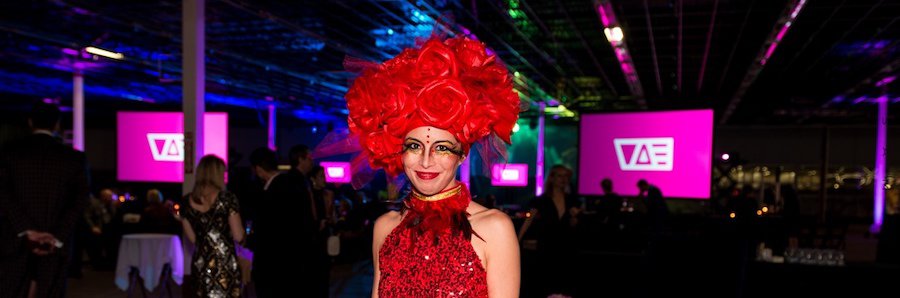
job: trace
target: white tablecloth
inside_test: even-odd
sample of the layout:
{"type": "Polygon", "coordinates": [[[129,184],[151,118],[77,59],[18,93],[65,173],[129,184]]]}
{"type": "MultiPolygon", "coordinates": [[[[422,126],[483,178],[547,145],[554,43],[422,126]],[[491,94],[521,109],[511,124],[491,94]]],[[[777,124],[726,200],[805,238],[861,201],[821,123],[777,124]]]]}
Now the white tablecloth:
{"type": "Polygon", "coordinates": [[[131,234],[123,236],[120,245],[115,276],[115,283],[121,290],[127,290],[129,285],[129,273],[132,267],[138,268],[144,281],[144,287],[151,291],[159,284],[164,264],[170,264],[172,271],[172,278],[177,284],[182,285],[185,263],[181,240],[177,235],[163,234],[131,234]]]}

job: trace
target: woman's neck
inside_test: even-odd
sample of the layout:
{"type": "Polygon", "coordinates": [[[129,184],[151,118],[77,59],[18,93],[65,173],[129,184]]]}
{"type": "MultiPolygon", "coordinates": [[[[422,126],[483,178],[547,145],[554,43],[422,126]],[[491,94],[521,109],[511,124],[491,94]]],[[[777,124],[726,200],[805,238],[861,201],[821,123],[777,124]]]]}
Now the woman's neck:
{"type": "Polygon", "coordinates": [[[201,197],[204,202],[209,202],[211,201],[219,195],[220,190],[213,188],[208,188],[201,191],[200,194],[201,197]]]}
{"type": "Polygon", "coordinates": [[[549,195],[553,198],[565,197],[566,195],[566,193],[564,189],[552,188],[550,192],[549,191],[549,195]]]}
{"type": "Polygon", "coordinates": [[[426,197],[433,196],[450,190],[456,188],[459,184],[459,182],[455,180],[452,180],[446,187],[440,191],[436,193],[428,195],[424,194],[414,187],[413,186],[412,191],[416,193],[415,194],[419,196],[426,197]]]}

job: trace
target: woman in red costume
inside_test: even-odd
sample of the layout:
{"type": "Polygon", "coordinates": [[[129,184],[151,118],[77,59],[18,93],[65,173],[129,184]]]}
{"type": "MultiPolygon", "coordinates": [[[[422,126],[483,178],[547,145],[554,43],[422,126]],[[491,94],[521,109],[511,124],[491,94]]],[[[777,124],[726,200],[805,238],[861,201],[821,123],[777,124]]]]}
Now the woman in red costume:
{"type": "Polygon", "coordinates": [[[518,297],[520,279],[519,250],[516,236],[510,217],[495,209],[489,209],[473,202],[466,186],[456,180],[457,170],[475,143],[481,148],[504,150],[497,139],[509,144],[511,131],[518,117],[520,100],[514,91],[507,69],[492,55],[487,55],[483,43],[463,37],[443,40],[435,37],[416,47],[405,50],[397,56],[379,65],[369,66],[353,83],[346,96],[348,107],[350,132],[357,138],[372,169],[384,168],[391,177],[405,173],[412,187],[401,211],[392,211],[380,217],[375,223],[373,247],[375,270],[373,297],[518,297]]]}

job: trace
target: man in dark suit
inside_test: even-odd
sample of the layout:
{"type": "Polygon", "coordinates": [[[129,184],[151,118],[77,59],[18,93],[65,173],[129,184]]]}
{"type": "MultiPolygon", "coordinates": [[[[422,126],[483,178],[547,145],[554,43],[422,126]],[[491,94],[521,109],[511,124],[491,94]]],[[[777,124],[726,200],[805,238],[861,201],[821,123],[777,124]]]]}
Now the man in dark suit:
{"type": "Polygon", "coordinates": [[[314,282],[311,278],[311,265],[315,259],[312,248],[315,238],[315,221],[311,214],[311,197],[308,184],[292,177],[288,174],[279,172],[277,168],[277,158],[274,152],[266,148],[260,148],[251,153],[250,162],[254,173],[264,184],[262,197],[257,205],[252,234],[254,256],[252,277],[255,284],[257,296],[262,298],[282,296],[286,293],[304,293],[304,296],[312,297],[317,295],[306,295],[314,282]],[[285,269],[292,274],[284,274],[285,269]]]}
{"type": "Polygon", "coordinates": [[[60,110],[54,105],[37,103],[30,116],[29,123],[34,133],[19,142],[11,144],[0,155],[0,297],[60,297],[65,295],[66,267],[70,257],[69,250],[76,222],[89,198],[87,162],[84,154],[64,145],[52,133],[59,129],[60,110]]]}
{"type": "MultiPolygon", "coordinates": [[[[323,197],[313,195],[310,188],[310,211],[309,215],[314,223],[315,233],[314,241],[311,245],[312,254],[310,260],[310,279],[311,287],[308,294],[312,297],[328,297],[329,293],[330,277],[330,257],[327,253],[327,240],[330,235],[326,227],[328,223],[326,205],[323,197]]],[[[301,185],[305,184],[308,189],[311,185],[310,175],[315,164],[308,146],[301,144],[291,147],[289,153],[289,157],[291,165],[291,170],[286,173],[296,184],[301,185]]]]}

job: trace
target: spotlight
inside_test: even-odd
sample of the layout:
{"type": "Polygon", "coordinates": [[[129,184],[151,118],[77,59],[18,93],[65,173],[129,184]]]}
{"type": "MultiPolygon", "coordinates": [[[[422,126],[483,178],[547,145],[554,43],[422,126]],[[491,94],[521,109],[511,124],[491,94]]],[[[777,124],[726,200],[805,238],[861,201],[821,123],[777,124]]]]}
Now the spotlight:
{"type": "Polygon", "coordinates": [[[92,54],[118,60],[122,60],[124,59],[124,55],[120,53],[110,51],[103,49],[90,46],[85,48],[85,51],[92,54]]]}
{"type": "Polygon", "coordinates": [[[724,161],[728,161],[731,157],[728,153],[725,153],[721,155],[721,159],[724,161]]]}

